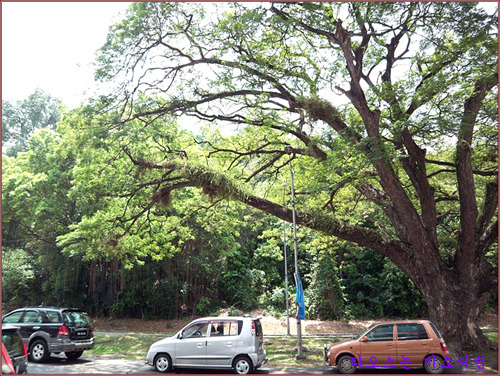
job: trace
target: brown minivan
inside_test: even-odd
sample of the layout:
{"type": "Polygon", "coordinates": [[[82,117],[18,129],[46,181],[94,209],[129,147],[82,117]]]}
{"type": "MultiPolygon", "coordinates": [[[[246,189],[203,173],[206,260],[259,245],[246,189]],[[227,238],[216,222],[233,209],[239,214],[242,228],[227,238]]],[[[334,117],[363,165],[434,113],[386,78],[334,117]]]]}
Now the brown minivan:
{"type": "Polygon", "coordinates": [[[427,320],[405,321],[393,321],[374,324],[353,339],[345,340],[335,344],[329,348],[325,344],[324,359],[328,366],[336,366],[341,373],[355,373],[358,367],[371,369],[418,368],[424,368],[429,373],[442,373],[444,368],[454,367],[443,338],[434,324],[427,320]]]}

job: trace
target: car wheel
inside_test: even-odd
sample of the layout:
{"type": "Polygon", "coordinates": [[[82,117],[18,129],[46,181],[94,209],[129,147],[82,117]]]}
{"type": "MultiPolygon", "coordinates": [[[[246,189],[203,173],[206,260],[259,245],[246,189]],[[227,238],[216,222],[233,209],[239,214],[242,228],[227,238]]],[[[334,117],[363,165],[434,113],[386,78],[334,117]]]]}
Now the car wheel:
{"type": "Polygon", "coordinates": [[[167,354],[159,354],[155,357],[154,362],[154,366],[157,372],[165,373],[170,372],[172,365],[170,356],[167,354]]]}
{"type": "Polygon", "coordinates": [[[235,373],[240,374],[251,374],[253,371],[253,365],[251,360],[245,356],[241,356],[237,358],[236,358],[233,364],[233,369],[235,373]]]}
{"type": "Polygon", "coordinates": [[[352,364],[354,362],[353,361],[352,357],[348,355],[344,355],[338,360],[337,367],[339,371],[343,374],[351,374],[356,372],[357,368],[357,366],[352,364]]]}
{"type": "Polygon", "coordinates": [[[44,340],[36,340],[31,344],[29,354],[29,359],[34,362],[40,363],[45,361],[49,358],[50,354],[48,350],[48,346],[44,340]]]}
{"type": "Polygon", "coordinates": [[[443,359],[439,356],[434,356],[434,359],[432,359],[432,356],[427,356],[424,360],[424,368],[427,373],[434,374],[438,374],[443,373],[444,369],[442,366],[443,366],[443,359]],[[429,362],[426,360],[429,359],[429,362]]]}
{"type": "Polygon", "coordinates": [[[72,352],[65,352],[66,357],[70,360],[75,360],[81,357],[83,353],[83,351],[76,351],[72,352]]]}

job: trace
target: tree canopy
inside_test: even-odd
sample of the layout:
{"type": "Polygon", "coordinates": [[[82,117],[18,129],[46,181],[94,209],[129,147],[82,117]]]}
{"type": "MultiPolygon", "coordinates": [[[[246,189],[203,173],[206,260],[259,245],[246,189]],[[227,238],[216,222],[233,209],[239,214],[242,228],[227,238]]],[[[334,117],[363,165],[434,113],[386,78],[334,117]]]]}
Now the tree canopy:
{"type": "Polygon", "coordinates": [[[15,155],[22,151],[27,151],[28,147],[28,140],[35,130],[45,128],[49,128],[54,129],[56,124],[61,117],[61,101],[53,97],[37,88],[33,93],[23,100],[14,102],[2,100],[2,146],[6,148],[7,155],[15,155]]]}

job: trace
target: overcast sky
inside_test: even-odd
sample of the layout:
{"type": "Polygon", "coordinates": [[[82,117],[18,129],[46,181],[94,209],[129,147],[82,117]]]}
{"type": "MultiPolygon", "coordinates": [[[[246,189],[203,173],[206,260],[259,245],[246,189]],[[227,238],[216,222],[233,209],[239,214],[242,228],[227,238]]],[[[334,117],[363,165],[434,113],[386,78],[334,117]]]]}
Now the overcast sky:
{"type": "MultiPolygon", "coordinates": [[[[90,89],[94,83],[92,63],[95,57],[95,51],[104,44],[108,28],[127,7],[131,3],[121,2],[68,2],[64,3],[56,2],[27,3],[23,2],[2,2],[2,100],[18,100],[26,97],[38,87],[49,94],[62,100],[65,105],[70,108],[77,107],[85,98],[84,93],[92,94],[90,89]]],[[[494,0],[485,6],[490,14],[498,7],[494,0]]]]}
{"type": "Polygon", "coordinates": [[[120,12],[125,10],[130,3],[118,2],[57,3],[53,2],[40,3],[2,2],[2,100],[18,100],[26,97],[38,87],[49,94],[62,100],[65,105],[70,108],[77,107],[84,98],[84,94],[93,84],[93,69],[90,65],[94,60],[96,50],[104,44],[108,29],[120,12]]]}

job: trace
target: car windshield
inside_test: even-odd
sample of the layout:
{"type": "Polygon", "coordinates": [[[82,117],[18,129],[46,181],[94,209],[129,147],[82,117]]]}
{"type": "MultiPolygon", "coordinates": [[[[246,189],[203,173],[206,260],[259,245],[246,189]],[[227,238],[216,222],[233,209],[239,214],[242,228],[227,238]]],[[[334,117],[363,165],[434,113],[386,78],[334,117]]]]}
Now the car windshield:
{"type": "Polygon", "coordinates": [[[85,312],[79,311],[64,311],[63,314],[66,322],[70,323],[71,325],[82,324],[90,325],[90,320],[88,316],[85,312]]]}
{"type": "Polygon", "coordinates": [[[360,339],[368,333],[376,324],[373,324],[371,325],[366,329],[358,335],[353,339],[358,340],[360,339]]]}

